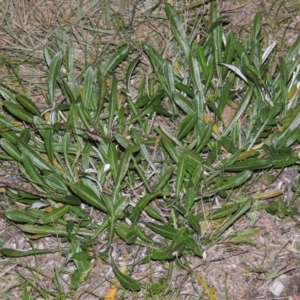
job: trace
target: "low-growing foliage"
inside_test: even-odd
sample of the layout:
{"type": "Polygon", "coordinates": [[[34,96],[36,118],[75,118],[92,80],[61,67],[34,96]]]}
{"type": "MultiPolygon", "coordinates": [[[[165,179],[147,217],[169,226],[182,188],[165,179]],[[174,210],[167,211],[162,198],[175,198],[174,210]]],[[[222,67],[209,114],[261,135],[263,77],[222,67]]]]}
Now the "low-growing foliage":
{"type": "MultiPolygon", "coordinates": [[[[154,283],[149,287],[145,281],[136,279],[134,275],[120,271],[110,255],[114,239],[118,236],[128,244],[148,248],[147,255],[141,263],[151,260],[176,261],[188,269],[186,258],[190,256],[202,257],[206,246],[224,238],[224,233],[242,216],[254,207],[282,217],[297,214],[297,197],[289,204],[276,199],[280,191],[253,193],[251,188],[267,175],[273,174],[273,181],[284,168],[298,164],[298,149],[294,146],[300,139],[300,107],[299,102],[300,40],[296,41],[283,58],[277,59],[275,42],[263,49],[261,31],[261,18],[259,12],[255,17],[252,36],[240,42],[232,32],[225,33],[223,27],[224,17],[218,15],[212,3],[204,35],[198,43],[187,34],[180,16],[170,4],[166,3],[165,10],[179,52],[176,61],[168,60],[148,43],[143,43],[142,50],[152,63],[153,75],[142,79],[137,90],[137,99],[133,99],[131,77],[138,69],[142,57],[129,45],[122,46],[105,62],[100,62],[86,68],[82,82],[75,75],[74,50],[71,44],[63,51],[53,53],[50,48],[45,48],[45,57],[48,67],[48,110],[41,112],[30,98],[0,86],[0,92],[7,116],[0,114],[1,160],[19,163],[20,174],[33,186],[29,191],[8,182],[6,194],[14,202],[23,203],[22,208],[17,206],[4,212],[5,217],[19,226],[29,237],[58,236],[71,245],[66,249],[25,250],[0,248],[2,255],[14,257],[59,251],[77,266],[71,277],[70,287],[76,290],[82,281],[86,280],[92,267],[91,259],[98,256],[110,263],[117,279],[124,289],[134,292],[148,288],[149,295],[162,293],[167,283],[154,283]],[[106,253],[98,253],[92,250],[105,239],[106,253]],[[273,201],[263,205],[260,200],[273,197],[273,201]],[[210,229],[203,230],[203,224],[212,223],[210,229]],[[98,211],[96,220],[90,209],[98,211]],[[63,102],[58,102],[58,94],[64,98],[63,102]],[[153,241],[153,235],[161,237],[153,241]],[[227,118],[228,110],[232,115],[227,118]]],[[[247,242],[258,233],[258,228],[251,228],[229,237],[233,243],[247,242]]],[[[298,196],[299,184],[293,189],[298,196]]]]}

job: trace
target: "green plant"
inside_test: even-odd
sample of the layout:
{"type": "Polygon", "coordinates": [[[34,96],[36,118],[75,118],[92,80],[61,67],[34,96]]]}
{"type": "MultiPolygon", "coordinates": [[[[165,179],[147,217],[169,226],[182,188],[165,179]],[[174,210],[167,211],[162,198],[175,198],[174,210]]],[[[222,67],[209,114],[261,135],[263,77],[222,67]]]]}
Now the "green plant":
{"type": "MultiPolygon", "coordinates": [[[[5,88],[0,88],[4,108],[11,116],[26,125],[15,126],[11,118],[0,115],[1,139],[0,144],[4,152],[0,158],[19,163],[20,174],[32,184],[34,190],[6,191],[10,198],[26,205],[26,209],[17,208],[6,210],[3,214],[10,220],[20,224],[19,228],[30,235],[54,235],[71,244],[68,248],[23,251],[4,248],[0,249],[1,254],[13,257],[59,251],[66,255],[66,263],[72,260],[77,267],[71,277],[70,287],[76,291],[82,281],[86,280],[92,267],[91,259],[99,256],[110,263],[119,282],[127,290],[137,292],[148,285],[120,271],[109,254],[115,237],[120,237],[128,244],[148,248],[148,253],[141,263],[156,261],[176,262],[180,267],[188,269],[185,258],[192,255],[203,257],[203,247],[222,239],[224,233],[262,197],[251,192],[251,187],[256,184],[264,173],[277,172],[298,163],[298,152],[291,147],[299,140],[300,113],[298,87],[300,66],[299,39],[291,48],[284,58],[277,61],[274,43],[262,50],[261,19],[259,12],[254,20],[252,36],[243,42],[238,41],[232,31],[225,35],[222,25],[224,18],[218,15],[212,3],[205,35],[198,44],[187,34],[180,17],[172,6],[166,3],[165,9],[179,53],[177,61],[170,62],[149,44],[143,43],[143,50],[153,66],[153,76],[141,79],[136,102],[130,94],[130,80],[141,59],[128,45],[122,46],[104,63],[86,67],[82,86],[74,74],[74,49],[70,44],[64,52],[53,53],[49,48],[45,48],[45,58],[48,65],[48,110],[42,114],[32,100],[24,95],[19,95],[5,88]],[[106,253],[96,253],[95,246],[103,241],[107,242],[106,253]],[[224,121],[226,106],[234,113],[228,124],[224,121]],[[206,222],[212,223],[211,230],[204,231],[200,226],[206,222]],[[101,221],[93,219],[93,209],[99,212],[101,221]],[[64,103],[57,102],[56,93],[63,95],[64,103]],[[50,213],[43,210],[43,206],[52,206],[50,213]],[[159,115],[169,126],[160,121],[154,126],[159,115]],[[159,241],[154,241],[150,233],[160,237],[159,241]],[[150,152],[159,153],[158,159],[150,152]],[[82,204],[88,204],[89,209],[84,209],[82,204]],[[221,204],[215,206],[216,197],[221,204]]],[[[244,242],[259,231],[255,229],[239,232],[230,240],[235,243],[244,242]]],[[[281,216],[289,214],[290,210],[282,210],[285,206],[275,206],[271,202],[265,209],[281,216]]],[[[150,295],[156,295],[165,286],[155,283],[147,288],[150,295]]]]}

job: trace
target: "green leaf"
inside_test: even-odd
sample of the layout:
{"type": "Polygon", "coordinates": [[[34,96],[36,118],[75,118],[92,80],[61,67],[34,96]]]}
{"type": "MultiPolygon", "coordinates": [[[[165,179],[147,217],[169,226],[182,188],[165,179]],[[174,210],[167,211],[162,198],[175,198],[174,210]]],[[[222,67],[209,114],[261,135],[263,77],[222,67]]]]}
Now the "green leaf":
{"type": "Polygon", "coordinates": [[[1,86],[0,89],[0,94],[6,101],[17,104],[16,97],[14,93],[13,93],[1,86]]]}
{"type": "Polygon", "coordinates": [[[66,204],[72,205],[73,206],[77,206],[81,205],[82,202],[81,201],[79,198],[72,195],[68,195],[64,196],[60,198],[56,201],[62,202],[66,204]]]}
{"type": "Polygon", "coordinates": [[[280,168],[280,169],[283,168],[296,164],[299,160],[298,156],[296,155],[287,154],[279,153],[281,154],[277,154],[271,155],[267,157],[270,162],[271,164],[272,162],[273,167],[277,169],[280,168]]]}
{"type": "Polygon", "coordinates": [[[139,282],[131,277],[121,272],[116,265],[112,259],[111,261],[111,265],[114,273],[117,279],[121,284],[124,288],[130,291],[139,291],[141,288],[141,286],[139,282]]]}
{"type": "Polygon", "coordinates": [[[180,199],[179,198],[182,188],[183,181],[185,177],[186,170],[187,164],[187,158],[186,153],[179,158],[179,160],[177,168],[176,185],[176,198],[180,199]]]}
{"type": "Polygon", "coordinates": [[[152,65],[156,71],[161,70],[163,69],[164,61],[165,61],[161,55],[150,45],[147,43],[143,43],[143,50],[145,51],[148,56],[150,60],[152,65]]]}
{"type": "Polygon", "coordinates": [[[21,120],[27,123],[28,123],[32,124],[34,115],[30,112],[26,110],[24,110],[24,108],[18,104],[13,103],[6,101],[4,101],[3,105],[12,115],[21,120]]]}
{"type": "Polygon", "coordinates": [[[72,259],[81,260],[87,260],[95,258],[95,256],[91,255],[87,252],[85,251],[81,251],[83,252],[79,252],[72,254],[72,259]]]}
{"type": "Polygon", "coordinates": [[[174,79],[174,75],[172,67],[171,62],[167,61],[164,62],[163,70],[163,74],[165,78],[166,82],[166,84],[168,91],[168,95],[172,96],[173,93],[175,88],[174,79]]]}
{"type": "Polygon", "coordinates": [[[208,30],[208,32],[212,32],[213,42],[213,46],[214,64],[216,68],[217,73],[217,77],[221,75],[221,69],[219,63],[221,62],[222,54],[222,43],[223,31],[222,26],[220,26],[225,20],[227,18],[221,17],[219,19],[219,17],[216,11],[216,6],[214,2],[212,2],[210,6],[210,18],[211,26],[208,30]]]}
{"type": "Polygon", "coordinates": [[[201,235],[201,230],[199,218],[195,216],[191,215],[187,215],[187,217],[186,217],[189,223],[192,228],[197,234],[201,235]]]}
{"type": "MultiPolygon", "coordinates": [[[[7,153],[15,160],[19,162],[22,160],[21,152],[18,151],[18,150],[9,140],[5,139],[1,139],[0,142],[0,144],[3,150],[7,153]]],[[[17,136],[16,137],[17,139],[17,136]]]]}
{"type": "Polygon", "coordinates": [[[31,255],[45,254],[50,253],[56,253],[59,251],[61,251],[61,249],[38,249],[22,250],[18,250],[7,248],[0,248],[0,253],[8,257],[23,257],[31,255]]]}
{"type": "Polygon", "coordinates": [[[187,60],[189,55],[190,49],[189,44],[187,40],[186,34],[184,29],[184,25],[180,17],[177,13],[173,6],[172,7],[169,3],[165,3],[165,8],[166,14],[169,20],[170,20],[171,26],[172,31],[184,54],[187,60]]]}
{"type": "Polygon", "coordinates": [[[174,93],[173,93],[172,97],[175,103],[179,106],[182,111],[189,115],[193,113],[193,105],[192,101],[187,98],[181,94],[176,92],[174,93]]]}
{"type": "Polygon", "coordinates": [[[165,283],[155,282],[153,283],[152,283],[148,289],[149,293],[155,295],[157,295],[164,292],[168,288],[166,284],[165,283]]]}
{"type": "Polygon", "coordinates": [[[220,191],[225,191],[231,189],[232,189],[241,185],[249,179],[252,174],[253,173],[249,170],[246,170],[240,173],[235,176],[231,176],[224,181],[220,186],[217,183],[215,187],[216,188],[214,188],[203,193],[203,197],[204,195],[206,197],[211,196],[219,192],[220,191]]]}
{"type": "Polygon", "coordinates": [[[166,172],[160,177],[159,181],[153,190],[153,193],[160,193],[164,186],[167,184],[171,177],[174,171],[173,167],[169,167],[166,172]]]}
{"type": "Polygon", "coordinates": [[[108,128],[108,132],[111,137],[112,135],[112,129],[113,121],[114,119],[117,106],[118,96],[118,90],[117,86],[118,82],[116,77],[113,73],[112,80],[112,87],[110,100],[109,105],[109,109],[108,128]]]}
{"type": "Polygon", "coordinates": [[[108,156],[110,167],[111,172],[114,180],[115,182],[117,181],[118,171],[118,157],[117,153],[116,146],[114,143],[110,143],[109,145],[108,152],[108,156]]]}
{"type": "Polygon", "coordinates": [[[140,59],[140,56],[139,56],[135,58],[129,65],[127,69],[126,76],[126,87],[129,92],[130,84],[131,77],[140,59]]]}
{"type": "Polygon", "coordinates": [[[190,237],[187,233],[187,228],[183,227],[184,228],[179,229],[176,234],[175,234],[173,238],[170,246],[168,250],[168,252],[170,255],[174,255],[174,253],[176,253],[184,244],[186,240],[190,239],[190,237]]]}
{"type": "Polygon", "coordinates": [[[167,151],[171,157],[174,161],[176,163],[178,163],[179,159],[179,155],[177,150],[174,145],[168,138],[163,135],[161,137],[163,146],[164,146],[167,151]]]}
{"type": "MultiPolygon", "coordinates": [[[[150,217],[163,223],[165,223],[165,221],[163,217],[162,217],[160,212],[153,207],[151,206],[147,206],[145,207],[144,208],[144,209],[146,212],[150,217]]],[[[141,214],[141,211],[140,212],[141,214]]],[[[132,214],[133,216],[133,213],[132,214]]]]}
{"type": "Polygon", "coordinates": [[[198,118],[197,113],[192,113],[194,114],[188,115],[186,116],[179,125],[178,128],[176,136],[179,139],[177,140],[181,140],[189,134],[194,127],[196,123],[198,118]]]}
{"type": "Polygon", "coordinates": [[[162,261],[171,260],[174,256],[175,255],[171,254],[170,253],[163,250],[154,250],[154,251],[150,253],[150,258],[153,260],[162,261]]]}
{"type": "Polygon", "coordinates": [[[24,210],[20,210],[10,209],[4,212],[4,216],[12,221],[16,222],[25,223],[29,223],[34,224],[37,220],[38,219],[34,217],[29,214],[24,210]]]}
{"type": "Polygon", "coordinates": [[[145,234],[147,233],[145,233],[143,228],[139,226],[135,226],[134,229],[134,230],[136,234],[141,240],[146,242],[149,243],[153,244],[154,240],[153,242],[152,236],[150,239],[150,237],[145,234]]]}
{"type": "Polygon", "coordinates": [[[35,183],[40,185],[41,186],[45,186],[45,184],[42,178],[40,173],[37,171],[36,167],[33,163],[31,159],[29,157],[25,152],[22,152],[21,156],[23,165],[26,171],[29,175],[30,176],[30,180],[35,183]]]}
{"type": "Polygon", "coordinates": [[[74,49],[73,44],[72,46],[71,44],[67,46],[65,55],[65,59],[66,69],[68,73],[73,73],[74,63],[75,52],[74,49]]]}
{"type": "MultiPolygon", "coordinates": [[[[20,225],[20,229],[26,232],[34,234],[48,235],[50,234],[56,236],[66,236],[67,232],[65,226],[57,226],[59,225],[54,226],[44,225],[41,226],[26,224],[24,225],[20,225]]],[[[90,237],[94,235],[94,233],[87,230],[77,230],[76,233],[77,234],[85,236],[90,237]]]]}
{"type": "Polygon", "coordinates": [[[195,127],[195,131],[197,140],[197,144],[195,152],[198,153],[206,146],[211,138],[213,125],[212,123],[205,125],[204,132],[200,125],[198,120],[198,124],[195,127]]]}
{"type": "Polygon", "coordinates": [[[226,206],[221,208],[210,214],[206,217],[208,221],[209,220],[212,220],[224,218],[229,216],[236,212],[239,208],[240,206],[237,204],[233,204],[231,205],[226,205],[226,206]]]}
{"type": "Polygon", "coordinates": [[[70,187],[73,192],[80,198],[89,204],[107,213],[107,209],[106,206],[98,196],[93,190],[93,189],[86,185],[81,181],[77,182],[75,182],[70,184],[70,187]]]}
{"type": "Polygon", "coordinates": [[[256,170],[265,169],[270,167],[273,165],[271,161],[268,159],[257,159],[253,158],[255,159],[248,159],[244,161],[237,162],[231,165],[227,165],[222,168],[223,169],[226,171],[233,172],[239,172],[245,170],[256,170]]]}
{"type": "Polygon", "coordinates": [[[34,115],[38,116],[42,115],[41,114],[38,108],[33,101],[29,98],[23,95],[18,95],[17,94],[16,99],[20,105],[26,109],[28,111],[34,115]]]}
{"type": "Polygon", "coordinates": [[[259,35],[260,34],[262,21],[261,14],[260,12],[257,12],[254,19],[253,26],[253,31],[252,36],[253,34],[253,39],[257,39],[259,35]]]}
{"type": "MultiPolygon", "coordinates": [[[[135,226],[141,213],[148,204],[159,195],[160,195],[160,190],[158,193],[148,194],[142,197],[135,206],[131,214],[132,220],[135,226]]],[[[157,216],[158,218],[160,217],[158,216],[157,216]]]]}
{"type": "Polygon", "coordinates": [[[127,44],[116,51],[107,62],[104,68],[103,69],[103,76],[106,77],[108,76],[110,72],[111,72],[128,56],[130,49],[130,48],[127,44]]]}
{"type": "Polygon", "coordinates": [[[175,234],[179,231],[168,225],[161,225],[153,223],[147,223],[147,222],[143,224],[153,231],[158,234],[164,237],[169,239],[173,239],[175,235],[175,234]]]}
{"type": "Polygon", "coordinates": [[[23,152],[28,155],[28,156],[32,161],[35,166],[41,170],[45,170],[54,171],[53,167],[49,164],[36,152],[29,146],[23,142],[19,139],[17,142],[17,145],[21,153],[22,152],[23,152]]]}
{"type": "Polygon", "coordinates": [[[118,223],[116,227],[117,234],[128,244],[134,244],[137,238],[137,235],[134,228],[132,228],[126,224],[124,223],[118,223]]]}
{"type": "Polygon", "coordinates": [[[187,214],[188,214],[193,205],[195,201],[195,187],[192,180],[189,180],[187,184],[186,191],[186,197],[184,205],[187,214]]]}
{"type": "Polygon", "coordinates": [[[199,66],[197,59],[193,56],[195,55],[190,54],[189,59],[189,63],[191,70],[191,77],[194,85],[194,89],[202,94],[204,94],[204,89],[201,78],[200,71],[200,64],[199,66]]]}
{"type": "Polygon", "coordinates": [[[83,104],[85,108],[89,108],[90,106],[91,101],[93,92],[94,84],[94,72],[92,67],[90,65],[85,72],[84,80],[83,85],[82,98],[83,104]]]}
{"type": "Polygon", "coordinates": [[[53,223],[58,220],[62,218],[63,218],[63,216],[69,212],[70,208],[70,206],[69,205],[65,205],[54,209],[44,217],[43,217],[40,219],[38,221],[39,224],[46,224],[53,223]]]}
{"type": "Polygon", "coordinates": [[[117,194],[119,191],[121,187],[122,182],[125,176],[128,171],[129,165],[133,150],[133,148],[129,147],[128,147],[125,152],[119,165],[118,170],[117,179],[115,183],[113,197],[113,202],[115,203],[117,198],[117,194]]]}
{"type": "Polygon", "coordinates": [[[57,172],[45,171],[44,170],[44,174],[42,177],[43,181],[52,189],[58,193],[63,194],[67,194],[69,191],[66,185],[66,183],[62,175],[58,174],[57,172]]]}
{"type": "Polygon", "coordinates": [[[185,245],[192,251],[193,251],[194,254],[201,258],[203,257],[203,250],[201,248],[194,239],[190,237],[190,238],[185,240],[185,245]]]}
{"type": "Polygon", "coordinates": [[[61,50],[60,52],[56,53],[52,59],[49,67],[48,76],[48,83],[49,101],[52,107],[53,106],[55,102],[55,92],[58,73],[60,69],[62,61],[62,57],[63,57],[61,50]]]}
{"type": "Polygon", "coordinates": [[[228,219],[218,231],[217,236],[219,236],[230,226],[239,218],[249,210],[253,202],[253,200],[252,198],[248,198],[248,199],[244,201],[240,207],[235,213],[233,216],[228,219]]]}

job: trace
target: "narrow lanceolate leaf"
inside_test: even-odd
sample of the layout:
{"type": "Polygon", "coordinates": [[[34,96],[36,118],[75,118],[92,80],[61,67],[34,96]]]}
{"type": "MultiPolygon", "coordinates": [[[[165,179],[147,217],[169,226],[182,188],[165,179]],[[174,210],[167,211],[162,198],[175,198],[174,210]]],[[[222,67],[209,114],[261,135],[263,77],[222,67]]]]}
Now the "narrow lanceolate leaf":
{"type": "Polygon", "coordinates": [[[276,42],[275,40],[272,44],[267,47],[262,56],[262,64],[264,64],[264,63],[267,59],[272,51],[273,51],[276,46],[276,42]]]}
{"type": "Polygon", "coordinates": [[[140,56],[137,57],[132,61],[127,69],[126,76],[126,86],[128,91],[129,91],[130,85],[130,81],[132,74],[140,59],[140,56]]]}
{"type": "MultiPolygon", "coordinates": [[[[3,150],[8,154],[15,160],[20,162],[22,159],[21,154],[15,146],[7,139],[4,138],[0,140],[0,144],[3,150]]],[[[16,137],[17,139],[17,136],[16,137]]]]}
{"type": "Polygon", "coordinates": [[[53,105],[55,101],[55,98],[54,98],[57,80],[58,72],[59,72],[62,61],[62,52],[58,52],[53,58],[51,61],[49,68],[48,75],[48,83],[49,101],[51,105],[53,105]]]}
{"type": "Polygon", "coordinates": [[[178,163],[179,159],[179,155],[177,150],[174,144],[168,138],[163,135],[162,136],[162,143],[165,148],[171,157],[174,161],[176,163],[178,163]]]}
{"type": "Polygon", "coordinates": [[[133,210],[131,215],[132,217],[133,224],[135,225],[137,222],[141,213],[148,204],[160,194],[161,193],[155,193],[151,194],[148,194],[141,198],[135,206],[133,210]]]}
{"type": "Polygon", "coordinates": [[[278,139],[278,141],[281,141],[287,138],[290,133],[296,128],[300,125],[300,106],[298,106],[294,111],[291,117],[290,117],[288,126],[286,126],[284,130],[279,134],[281,135],[276,136],[276,139],[278,139]]]}
{"type": "Polygon", "coordinates": [[[131,227],[124,223],[120,223],[116,225],[116,230],[118,235],[128,244],[132,244],[136,241],[137,237],[137,235],[134,228],[131,227]]]}
{"type": "Polygon", "coordinates": [[[118,173],[118,157],[117,153],[116,146],[114,143],[110,143],[109,145],[108,152],[108,157],[111,171],[113,178],[115,182],[117,181],[118,173]]]}
{"type": "Polygon", "coordinates": [[[174,91],[175,86],[174,81],[174,75],[171,63],[169,61],[165,61],[164,64],[163,69],[163,73],[165,81],[167,91],[166,92],[171,98],[174,91]]]}
{"type": "Polygon", "coordinates": [[[217,236],[219,236],[230,226],[240,217],[247,212],[250,208],[253,202],[253,200],[254,199],[250,198],[246,200],[235,213],[233,216],[228,219],[218,231],[217,236]]]}
{"type": "Polygon", "coordinates": [[[226,170],[224,171],[235,172],[239,172],[245,170],[254,170],[265,169],[270,167],[273,165],[271,161],[266,159],[249,159],[247,160],[238,162],[228,166],[224,166],[222,169],[226,170]]]}
{"type": "Polygon", "coordinates": [[[249,179],[252,174],[253,173],[249,170],[246,170],[240,173],[235,176],[231,176],[220,185],[217,185],[212,189],[204,192],[203,195],[205,197],[211,196],[219,192],[220,191],[224,191],[232,189],[241,185],[249,179]]]}
{"type": "Polygon", "coordinates": [[[221,63],[219,64],[225,66],[228,68],[232,71],[242,79],[246,82],[244,83],[248,83],[248,79],[247,78],[242,72],[239,68],[231,64],[221,63]]]}
{"type": "Polygon", "coordinates": [[[54,209],[49,213],[45,216],[39,219],[38,222],[40,224],[46,224],[53,223],[58,220],[62,218],[70,210],[70,206],[69,205],[65,205],[54,209]]]}
{"type": "Polygon", "coordinates": [[[0,253],[5,256],[10,257],[22,257],[32,255],[43,254],[52,253],[61,252],[62,249],[61,248],[57,249],[38,249],[22,250],[18,250],[7,248],[0,248],[0,253]]]}
{"type": "Polygon", "coordinates": [[[126,45],[117,50],[107,62],[103,70],[103,74],[105,78],[110,72],[111,72],[127,57],[129,53],[130,47],[127,45],[126,45]]]}
{"type": "Polygon", "coordinates": [[[92,67],[90,67],[86,70],[85,74],[83,86],[82,99],[83,103],[85,108],[88,108],[91,100],[93,91],[94,83],[94,72],[92,67]]]}
{"type": "Polygon", "coordinates": [[[131,277],[121,272],[116,265],[112,259],[111,263],[113,271],[117,279],[124,288],[130,291],[139,291],[141,288],[141,286],[139,282],[131,277]]]}
{"type": "Polygon", "coordinates": [[[173,6],[172,6],[168,3],[165,4],[165,9],[168,19],[170,20],[171,26],[172,31],[184,54],[186,58],[188,58],[190,50],[189,44],[186,35],[184,28],[183,23],[180,17],[177,13],[173,6]]]}
{"type": "Polygon", "coordinates": [[[176,137],[177,135],[178,140],[180,140],[187,136],[193,129],[197,121],[197,119],[198,117],[196,112],[189,115],[187,115],[179,125],[176,137]]]}
{"type": "Polygon", "coordinates": [[[191,75],[195,90],[202,93],[203,95],[204,91],[203,84],[202,84],[200,72],[200,66],[197,59],[193,56],[195,55],[190,54],[189,59],[191,71],[191,75]]]}
{"type": "Polygon", "coordinates": [[[75,53],[73,45],[68,45],[66,49],[65,57],[66,67],[68,73],[72,73],[73,72],[74,62],[75,53]]]}
{"type": "Polygon", "coordinates": [[[20,120],[31,124],[33,123],[33,119],[34,115],[30,112],[24,109],[21,105],[6,101],[4,101],[3,106],[14,116],[20,120]]]}
{"type": "Polygon", "coordinates": [[[90,187],[86,185],[81,181],[77,182],[75,182],[70,184],[70,187],[73,192],[80,198],[89,204],[103,211],[103,212],[107,212],[107,209],[105,205],[102,201],[97,195],[90,187]]]}
{"type": "Polygon", "coordinates": [[[122,182],[128,170],[129,165],[133,150],[131,147],[128,147],[125,152],[121,161],[119,165],[117,179],[114,188],[113,198],[113,202],[115,203],[117,199],[117,193],[118,193],[122,182]]]}
{"type": "Polygon", "coordinates": [[[0,87],[0,94],[4,99],[8,101],[16,104],[17,103],[15,94],[11,92],[3,87],[0,87]]]}
{"type": "Polygon", "coordinates": [[[187,166],[187,155],[184,153],[180,158],[178,163],[176,181],[176,198],[179,198],[182,188],[183,181],[185,177],[185,174],[187,166]]]}
{"type": "Polygon", "coordinates": [[[212,213],[207,216],[207,220],[213,220],[223,218],[231,215],[237,211],[239,207],[239,205],[238,204],[234,204],[232,205],[223,207],[212,213]]]}
{"type": "MultiPolygon", "coordinates": [[[[56,226],[44,225],[40,226],[36,225],[27,224],[23,225],[20,225],[20,229],[25,232],[35,234],[46,235],[63,236],[67,235],[66,227],[64,226],[56,226]]],[[[90,237],[94,235],[94,233],[90,231],[86,230],[80,230],[75,233],[84,236],[88,236],[90,237]]]]}
{"type": "Polygon", "coordinates": [[[187,215],[192,207],[195,201],[195,187],[192,180],[188,180],[190,181],[187,183],[186,193],[186,197],[184,205],[187,215]]]}
{"type": "Polygon", "coordinates": [[[175,234],[179,231],[169,225],[161,225],[154,223],[144,223],[147,227],[156,233],[164,237],[169,239],[173,239],[175,235],[175,234]]]}
{"type": "Polygon", "coordinates": [[[17,95],[16,99],[21,106],[22,106],[28,111],[37,116],[41,116],[39,115],[41,114],[38,108],[33,101],[29,98],[23,95],[17,95]]]}
{"type": "Polygon", "coordinates": [[[113,75],[112,82],[112,87],[110,100],[109,105],[109,112],[108,129],[109,135],[112,135],[112,127],[115,114],[117,106],[118,96],[117,83],[117,79],[115,75],[113,75]]]}
{"type": "Polygon", "coordinates": [[[143,43],[143,49],[149,57],[151,63],[155,70],[161,70],[163,67],[164,61],[165,61],[161,55],[149,44],[145,43],[143,43]]]}
{"type": "Polygon", "coordinates": [[[32,224],[36,222],[37,218],[34,217],[30,215],[24,210],[7,210],[4,212],[4,216],[12,221],[16,222],[25,223],[32,223],[32,224]]]}
{"type": "Polygon", "coordinates": [[[153,190],[153,193],[159,193],[167,183],[170,179],[174,171],[173,167],[171,167],[161,176],[159,181],[153,190]]]}
{"type": "Polygon", "coordinates": [[[41,170],[45,170],[54,171],[53,167],[48,163],[36,152],[30,147],[19,139],[17,142],[17,145],[20,151],[20,152],[24,152],[32,161],[35,166],[41,170]]]}
{"type": "Polygon", "coordinates": [[[36,167],[26,153],[22,152],[21,157],[23,165],[26,171],[30,177],[30,180],[36,184],[40,185],[41,186],[45,186],[45,184],[41,176],[36,167]]]}

